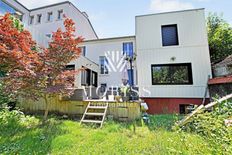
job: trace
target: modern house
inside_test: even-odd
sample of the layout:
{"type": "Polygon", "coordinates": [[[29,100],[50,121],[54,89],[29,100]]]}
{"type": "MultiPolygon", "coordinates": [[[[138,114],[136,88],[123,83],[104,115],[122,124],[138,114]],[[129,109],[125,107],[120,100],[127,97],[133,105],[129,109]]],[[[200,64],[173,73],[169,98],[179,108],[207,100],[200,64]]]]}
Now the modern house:
{"type": "MultiPolygon", "coordinates": [[[[90,22],[86,13],[79,10],[72,3],[68,1],[51,5],[30,10],[25,7],[16,1],[10,0],[1,0],[1,9],[16,14],[19,12],[21,20],[37,42],[45,46],[51,37],[52,33],[59,27],[63,28],[63,14],[73,19],[77,25],[78,30],[76,34],[83,36],[86,40],[79,46],[82,50],[82,54],[81,58],[68,64],[67,69],[78,69],[85,68],[81,74],[77,75],[75,84],[77,91],[72,99],[77,100],[85,100],[84,88],[92,87],[96,88],[101,85],[101,92],[110,91],[116,91],[122,84],[122,80],[128,80],[128,84],[138,87],[140,98],[144,100],[148,105],[150,114],[169,113],[178,113],[188,105],[193,104],[197,105],[201,104],[203,99],[209,97],[206,88],[208,77],[212,77],[205,18],[204,9],[197,9],[155,14],[136,16],[136,22],[135,23],[136,31],[134,36],[129,36],[113,38],[107,38],[99,39],[96,34],[90,22]],[[125,60],[125,56],[132,57],[136,55],[136,58],[131,65],[125,60]]],[[[91,98],[97,98],[96,94],[91,98]]]]}
{"type": "Polygon", "coordinates": [[[136,19],[136,49],[138,56],[137,62],[138,78],[138,85],[140,89],[144,87],[151,92],[148,94],[139,96],[144,99],[148,104],[150,109],[150,113],[168,113],[179,112],[185,105],[194,104],[200,105],[205,94],[208,76],[211,76],[211,68],[209,51],[205,18],[204,9],[193,9],[195,10],[190,10],[156,14],[151,15],[137,16],[136,19]]]}

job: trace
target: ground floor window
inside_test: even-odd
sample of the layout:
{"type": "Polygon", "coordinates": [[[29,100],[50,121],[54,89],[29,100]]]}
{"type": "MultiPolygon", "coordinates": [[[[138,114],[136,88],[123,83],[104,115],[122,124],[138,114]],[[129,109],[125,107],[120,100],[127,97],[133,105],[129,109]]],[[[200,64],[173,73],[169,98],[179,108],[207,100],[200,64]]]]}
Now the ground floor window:
{"type": "Polygon", "coordinates": [[[155,65],[151,65],[152,81],[152,85],[182,85],[193,84],[192,71],[191,63],[183,63],[179,64],[165,64],[155,65]]]}
{"type": "Polygon", "coordinates": [[[93,86],[97,87],[98,85],[98,76],[97,72],[95,72],[87,68],[83,67],[82,67],[83,69],[81,73],[81,85],[84,86],[93,86]]]}

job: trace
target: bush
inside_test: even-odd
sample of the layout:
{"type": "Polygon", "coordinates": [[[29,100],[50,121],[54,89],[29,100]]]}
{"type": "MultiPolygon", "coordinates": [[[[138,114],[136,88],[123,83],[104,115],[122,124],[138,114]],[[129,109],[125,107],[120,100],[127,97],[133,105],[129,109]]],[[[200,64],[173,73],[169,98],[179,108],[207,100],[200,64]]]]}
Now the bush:
{"type": "Polygon", "coordinates": [[[232,114],[232,103],[230,102],[225,102],[218,104],[218,106],[213,109],[212,112],[202,112],[196,115],[192,118],[190,122],[188,122],[185,126],[181,127],[181,131],[192,132],[198,134],[210,140],[211,143],[216,153],[223,154],[231,154],[232,152],[232,128],[225,125],[225,119],[231,118],[232,114]],[[217,146],[219,147],[214,147],[217,146]]]}
{"type": "Polygon", "coordinates": [[[0,135],[5,133],[9,134],[9,130],[10,131],[12,132],[10,134],[12,135],[18,132],[19,131],[26,129],[24,128],[29,128],[35,124],[38,124],[38,122],[36,122],[34,117],[29,116],[25,116],[24,113],[19,110],[15,110],[9,111],[9,109],[2,109],[4,110],[0,111],[0,135]]]}

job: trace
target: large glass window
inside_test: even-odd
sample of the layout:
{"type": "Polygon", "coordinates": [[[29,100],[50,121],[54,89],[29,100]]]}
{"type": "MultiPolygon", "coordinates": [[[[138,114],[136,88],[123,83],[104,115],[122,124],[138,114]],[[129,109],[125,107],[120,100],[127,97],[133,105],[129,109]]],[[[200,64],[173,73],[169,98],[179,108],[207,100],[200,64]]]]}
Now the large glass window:
{"type": "Polygon", "coordinates": [[[170,46],[179,45],[178,37],[178,33],[177,26],[176,24],[174,25],[168,25],[162,26],[162,42],[163,46],[170,46]]]}
{"type": "Polygon", "coordinates": [[[100,74],[109,74],[108,65],[108,61],[106,57],[104,56],[100,56],[100,74]]]}
{"type": "Polygon", "coordinates": [[[182,64],[171,64],[153,65],[151,66],[152,76],[152,84],[155,85],[169,85],[167,84],[174,85],[178,85],[193,84],[192,74],[192,70],[191,63],[184,63],[182,64]]]}

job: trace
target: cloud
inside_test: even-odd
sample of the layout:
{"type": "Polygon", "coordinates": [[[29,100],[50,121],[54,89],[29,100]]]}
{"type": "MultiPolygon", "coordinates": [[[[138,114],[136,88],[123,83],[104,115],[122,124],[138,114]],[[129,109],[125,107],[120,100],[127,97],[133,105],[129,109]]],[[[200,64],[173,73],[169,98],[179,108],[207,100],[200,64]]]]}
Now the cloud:
{"type": "Polygon", "coordinates": [[[191,3],[187,2],[182,2],[179,0],[151,0],[150,6],[150,10],[154,12],[164,12],[173,11],[182,10],[189,9],[193,9],[194,7],[191,3]]]}

